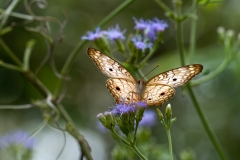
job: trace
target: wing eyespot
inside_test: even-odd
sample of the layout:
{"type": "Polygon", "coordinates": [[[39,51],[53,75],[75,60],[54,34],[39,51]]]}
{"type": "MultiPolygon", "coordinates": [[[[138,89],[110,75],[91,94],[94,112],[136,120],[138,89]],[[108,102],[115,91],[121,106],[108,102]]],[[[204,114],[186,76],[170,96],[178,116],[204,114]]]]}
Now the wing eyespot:
{"type": "Polygon", "coordinates": [[[148,100],[153,100],[150,98],[148,98],[148,100]]]}
{"type": "Polygon", "coordinates": [[[116,90],[120,91],[121,90],[117,85],[116,90]]]}
{"type": "Polygon", "coordinates": [[[161,95],[159,96],[162,96],[166,94],[163,92],[159,94],[161,95]]]}
{"type": "Polygon", "coordinates": [[[111,68],[109,68],[109,71],[113,71],[113,69],[111,68]]]}
{"type": "Polygon", "coordinates": [[[176,77],[175,79],[174,77],[173,81],[177,81],[176,77]]]}

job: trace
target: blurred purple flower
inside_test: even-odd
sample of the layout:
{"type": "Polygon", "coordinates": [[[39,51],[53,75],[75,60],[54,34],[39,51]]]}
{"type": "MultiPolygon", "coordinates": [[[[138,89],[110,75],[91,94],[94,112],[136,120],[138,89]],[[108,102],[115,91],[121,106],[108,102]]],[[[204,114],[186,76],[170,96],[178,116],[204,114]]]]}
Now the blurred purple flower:
{"type": "Polygon", "coordinates": [[[28,149],[33,149],[33,148],[35,145],[36,141],[32,138],[28,139],[29,135],[25,132],[21,131],[15,131],[17,132],[10,133],[5,135],[1,137],[0,138],[0,148],[6,148],[10,146],[11,145],[21,145],[22,143],[23,147],[24,147],[28,149]],[[24,142],[27,138],[28,140],[25,142],[24,142]]]}
{"type": "Polygon", "coordinates": [[[160,32],[165,30],[168,26],[168,25],[165,21],[161,20],[159,20],[159,19],[155,17],[153,20],[152,22],[151,20],[151,25],[152,29],[156,31],[156,32],[160,32]]]}
{"type": "Polygon", "coordinates": [[[142,50],[143,53],[145,50],[145,49],[150,48],[150,50],[153,44],[149,42],[147,42],[147,39],[143,39],[140,35],[136,35],[138,36],[132,37],[132,39],[131,39],[134,44],[136,48],[142,50]]]}
{"type": "Polygon", "coordinates": [[[108,29],[108,31],[104,31],[104,33],[107,37],[108,39],[112,41],[117,40],[124,40],[125,38],[123,34],[124,34],[126,30],[125,30],[121,32],[119,26],[120,25],[116,25],[116,26],[114,29],[113,27],[108,29]]]}
{"type": "Polygon", "coordinates": [[[95,32],[88,31],[86,35],[87,36],[82,36],[81,39],[86,40],[93,41],[97,39],[102,38],[104,34],[104,32],[100,30],[100,27],[97,27],[95,31],[95,32]]]}
{"type": "Polygon", "coordinates": [[[139,21],[135,18],[133,18],[135,23],[135,29],[142,30],[143,30],[145,34],[149,39],[154,40],[157,38],[157,33],[160,32],[164,31],[168,26],[168,24],[164,21],[159,20],[158,18],[154,18],[153,20],[149,20],[143,21],[145,20],[141,19],[139,21]]]}
{"type": "Polygon", "coordinates": [[[139,124],[139,126],[149,127],[153,127],[155,124],[156,120],[156,116],[155,112],[154,112],[150,110],[145,110],[144,115],[142,119],[139,124]]]}
{"type": "Polygon", "coordinates": [[[133,19],[135,23],[135,27],[134,28],[138,30],[144,30],[148,28],[149,26],[149,21],[146,20],[145,22],[142,18],[139,20],[138,20],[135,18],[133,18],[133,19]]]}
{"type": "Polygon", "coordinates": [[[113,111],[112,109],[111,114],[115,115],[113,116],[118,116],[123,114],[124,113],[131,113],[136,112],[137,108],[138,107],[134,104],[130,104],[121,103],[117,104],[116,104],[115,108],[113,108],[113,111]]]}
{"type": "Polygon", "coordinates": [[[143,101],[139,101],[141,102],[137,102],[137,105],[140,107],[147,107],[147,103],[143,101]]]}

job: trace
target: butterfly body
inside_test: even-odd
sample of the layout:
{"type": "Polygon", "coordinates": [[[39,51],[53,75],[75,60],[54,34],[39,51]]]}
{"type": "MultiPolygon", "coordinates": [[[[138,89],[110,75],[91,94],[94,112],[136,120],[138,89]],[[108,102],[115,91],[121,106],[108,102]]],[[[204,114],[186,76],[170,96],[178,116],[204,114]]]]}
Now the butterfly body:
{"type": "Polygon", "coordinates": [[[145,101],[148,106],[160,105],[175,95],[175,89],[172,87],[176,87],[186,83],[190,80],[197,74],[201,72],[203,67],[199,64],[194,64],[182,67],[167,71],[157,75],[150,79],[146,83],[143,79],[137,80],[121,65],[116,61],[102,53],[96,49],[92,48],[88,48],[87,52],[90,57],[95,63],[100,71],[104,74],[110,77],[106,82],[106,86],[115,99],[117,103],[129,103],[141,101],[145,101]]]}

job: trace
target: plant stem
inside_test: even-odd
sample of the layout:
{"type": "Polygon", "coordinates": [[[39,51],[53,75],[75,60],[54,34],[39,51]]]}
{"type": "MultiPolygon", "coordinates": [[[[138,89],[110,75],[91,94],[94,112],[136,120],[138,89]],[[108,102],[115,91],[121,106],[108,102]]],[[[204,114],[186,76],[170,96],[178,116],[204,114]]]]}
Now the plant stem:
{"type": "Polygon", "coordinates": [[[173,155],[172,146],[172,142],[171,137],[170,128],[168,129],[166,129],[168,139],[169,145],[170,159],[171,160],[173,160],[173,155]]]}
{"type": "Polygon", "coordinates": [[[129,146],[130,147],[131,146],[130,143],[123,138],[119,135],[118,135],[114,129],[111,129],[111,132],[125,144],[129,146]]]}
{"type": "MultiPolygon", "coordinates": [[[[195,54],[196,44],[196,36],[197,20],[194,18],[192,18],[191,23],[191,28],[190,41],[189,56],[189,61],[188,59],[189,64],[192,64],[193,58],[195,54]]],[[[194,10],[192,14],[195,16],[197,16],[197,8],[196,10],[197,4],[197,0],[193,0],[192,7],[193,9],[194,7],[194,10]]]]}
{"type": "Polygon", "coordinates": [[[19,59],[10,49],[3,40],[4,39],[0,38],[0,44],[10,57],[15,63],[21,67],[23,66],[23,64],[19,59]]]}
{"type": "Polygon", "coordinates": [[[190,88],[190,84],[187,84],[187,88],[191,99],[195,107],[195,111],[196,110],[199,117],[203,126],[204,126],[204,128],[208,135],[211,141],[218,153],[222,160],[226,160],[227,159],[220,144],[220,143],[217,138],[207,121],[203,112],[193,92],[191,86],[190,88]]]}
{"type": "Polygon", "coordinates": [[[22,0],[13,0],[6,10],[5,9],[5,13],[1,22],[0,23],[0,30],[3,28],[7,21],[9,16],[13,9],[17,7],[18,3],[19,5],[22,0]]]}
{"type": "Polygon", "coordinates": [[[183,66],[187,65],[185,63],[184,53],[184,50],[182,36],[182,22],[180,21],[175,22],[177,23],[177,43],[180,57],[181,65],[183,66]]]}
{"type": "MultiPolygon", "coordinates": [[[[194,105],[195,109],[197,112],[199,118],[212,143],[222,160],[226,160],[226,156],[225,156],[221,146],[215,135],[210,127],[207,122],[207,121],[195,96],[190,85],[191,84],[187,84],[187,89],[189,93],[191,99],[194,105]]],[[[185,64],[184,51],[184,47],[182,39],[182,21],[177,21],[177,41],[179,52],[181,58],[180,58],[182,66],[186,65],[185,64]]],[[[177,5],[176,7],[177,11],[176,14],[177,12],[178,17],[181,17],[181,13],[180,6],[177,5]]]]}
{"type": "Polygon", "coordinates": [[[206,82],[214,78],[220,74],[228,65],[229,64],[229,60],[225,59],[224,59],[222,63],[218,66],[218,68],[213,71],[209,74],[201,78],[194,80],[190,83],[191,86],[195,86],[206,82]]]}
{"type": "Polygon", "coordinates": [[[146,156],[145,158],[144,156],[138,149],[136,146],[136,145],[133,144],[131,147],[139,157],[143,160],[147,160],[146,156]]]}
{"type": "MultiPolygon", "coordinates": [[[[10,15],[14,17],[23,19],[32,21],[33,19],[34,21],[34,17],[26,14],[16,13],[17,12],[12,12],[8,15],[10,15]]],[[[0,10],[0,15],[1,13],[5,14],[5,10],[1,9],[0,10]]]]}

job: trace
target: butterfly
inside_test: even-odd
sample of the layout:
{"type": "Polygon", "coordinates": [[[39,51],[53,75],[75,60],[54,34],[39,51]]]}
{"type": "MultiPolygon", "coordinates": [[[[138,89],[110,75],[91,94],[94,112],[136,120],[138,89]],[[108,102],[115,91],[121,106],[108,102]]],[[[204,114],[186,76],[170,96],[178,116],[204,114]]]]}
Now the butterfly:
{"type": "Polygon", "coordinates": [[[157,106],[161,105],[168,100],[173,97],[175,93],[175,89],[172,87],[177,87],[182,85],[186,83],[191,80],[194,76],[198,74],[202,71],[203,67],[201,64],[193,64],[173,69],[159,74],[153,77],[146,82],[141,79],[137,81],[123,66],[113,59],[104,54],[100,51],[96,49],[92,48],[88,48],[87,52],[89,56],[94,62],[100,71],[104,74],[110,77],[106,82],[106,86],[116,101],[116,103],[125,103],[129,104],[130,103],[142,101],[146,102],[148,106],[157,106]]]}

